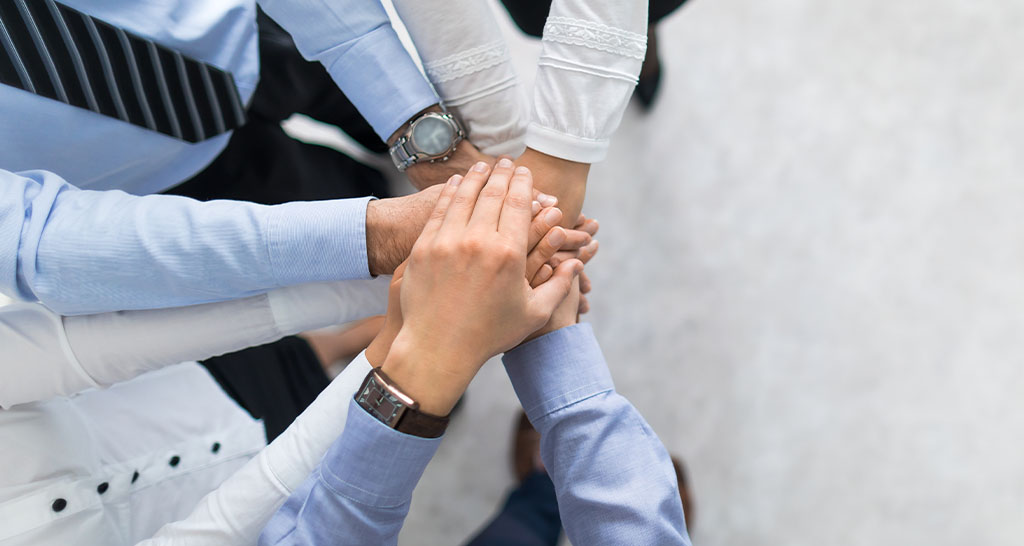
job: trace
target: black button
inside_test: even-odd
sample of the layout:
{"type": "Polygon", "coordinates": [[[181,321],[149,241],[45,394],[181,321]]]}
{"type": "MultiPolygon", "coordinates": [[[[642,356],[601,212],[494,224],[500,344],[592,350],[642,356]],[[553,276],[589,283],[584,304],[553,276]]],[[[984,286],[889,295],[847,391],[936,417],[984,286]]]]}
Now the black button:
{"type": "Polygon", "coordinates": [[[212,446],[211,448],[211,452],[215,454],[219,452],[221,448],[221,444],[219,442],[215,442],[212,446]]]}
{"type": "Polygon", "coordinates": [[[102,482],[104,483],[99,484],[97,488],[97,492],[100,494],[104,494],[108,489],[110,485],[106,482],[102,482]]]}
{"type": "Polygon", "coordinates": [[[140,477],[140,473],[138,471],[134,471],[131,481],[131,483],[135,483],[138,479],[140,477]]]}
{"type": "Polygon", "coordinates": [[[176,467],[180,462],[180,457],[176,455],[174,457],[173,455],[169,461],[169,465],[173,467],[176,467]]]}
{"type": "Polygon", "coordinates": [[[57,498],[52,504],[52,508],[54,512],[60,512],[65,509],[67,505],[67,501],[62,498],[57,498]]]}

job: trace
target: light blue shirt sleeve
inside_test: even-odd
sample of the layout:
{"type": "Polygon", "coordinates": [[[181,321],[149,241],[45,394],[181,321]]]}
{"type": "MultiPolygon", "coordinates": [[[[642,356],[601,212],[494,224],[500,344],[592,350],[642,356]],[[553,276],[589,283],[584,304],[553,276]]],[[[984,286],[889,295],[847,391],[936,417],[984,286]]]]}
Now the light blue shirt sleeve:
{"type": "Polygon", "coordinates": [[[514,388],[530,421],[541,435],[542,460],[555,486],[561,518],[568,538],[574,544],[599,545],[639,544],[690,545],[676,479],[669,455],[659,439],[636,409],[623,397],[615,392],[611,377],[590,325],[584,323],[561,329],[531,341],[505,354],[503,361],[514,388]]]}
{"type": "Polygon", "coordinates": [[[430,439],[407,435],[387,427],[364,410],[354,400],[350,401],[345,429],[307,480],[289,498],[267,524],[259,540],[259,545],[395,545],[409,508],[413,491],[441,442],[441,438],[430,439]]]}
{"type": "Polygon", "coordinates": [[[298,49],[306,59],[321,62],[337,84],[379,135],[385,141],[403,124],[420,111],[438,102],[436,94],[401,43],[380,0],[259,0],[259,5],[292,36],[298,49]]]}
{"type": "Polygon", "coordinates": [[[66,315],[182,306],[245,297],[278,287],[311,282],[368,278],[365,225],[367,198],[313,202],[298,202],[272,206],[233,201],[199,202],[188,198],[166,195],[136,196],[119,191],[89,191],[78,189],[56,175],[45,171],[11,172],[0,170],[0,292],[25,301],[37,300],[57,312],[66,315]]]}

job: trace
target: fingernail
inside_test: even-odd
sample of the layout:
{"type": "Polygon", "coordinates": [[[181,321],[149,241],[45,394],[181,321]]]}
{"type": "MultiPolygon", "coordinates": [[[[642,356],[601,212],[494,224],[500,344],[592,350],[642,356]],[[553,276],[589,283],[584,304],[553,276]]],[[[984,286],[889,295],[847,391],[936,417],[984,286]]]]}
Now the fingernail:
{"type": "Polygon", "coordinates": [[[537,200],[545,207],[552,207],[557,203],[557,199],[553,196],[542,193],[538,193],[537,200]]]}
{"type": "Polygon", "coordinates": [[[449,179],[449,183],[453,186],[458,186],[461,182],[463,178],[461,175],[454,175],[449,179]]]}
{"type": "Polygon", "coordinates": [[[484,162],[478,162],[472,167],[472,171],[477,172],[483,173],[488,171],[488,165],[484,162]]]}
{"type": "Polygon", "coordinates": [[[511,168],[513,165],[512,161],[507,158],[502,158],[497,163],[498,167],[505,168],[511,168]]]}
{"type": "Polygon", "coordinates": [[[539,213],[542,208],[542,205],[537,201],[533,201],[531,207],[532,205],[532,215],[535,216],[539,213]]]}
{"type": "Polygon", "coordinates": [[[561,218],[561,211],[552,207],[551,209],[546,212],[544,218],[545,223],[550,226],[553,226],[557,224],[561,218]]]}
{"type": "Polygon", "coordinates": [[[524,166],[520,166],[515,169],[514,173],[518,175],[526,175],[530,174],[530,170],[526,167],[524,166]]]}
{"type": "Polygon", "coordinates": [[[552,246],[556,247],[560,247],[565,242],[566,238],[566,234],[564,230],[560,228],[552,230],[552,231],[549,235],[549,242],[552,246]]]}

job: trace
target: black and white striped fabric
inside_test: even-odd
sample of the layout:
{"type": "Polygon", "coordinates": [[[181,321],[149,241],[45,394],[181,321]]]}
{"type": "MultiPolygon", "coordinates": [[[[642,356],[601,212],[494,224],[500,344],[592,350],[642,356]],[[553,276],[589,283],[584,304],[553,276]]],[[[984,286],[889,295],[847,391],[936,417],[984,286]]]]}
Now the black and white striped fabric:
{"type": "Polygon", "coordinates": [[[245,124],[245,114],[232,74],[140,37],[51,0],[0,0],[0,83],[12,86],[74,106],[83,108],[190,142],[199,142],[245,124]]]}

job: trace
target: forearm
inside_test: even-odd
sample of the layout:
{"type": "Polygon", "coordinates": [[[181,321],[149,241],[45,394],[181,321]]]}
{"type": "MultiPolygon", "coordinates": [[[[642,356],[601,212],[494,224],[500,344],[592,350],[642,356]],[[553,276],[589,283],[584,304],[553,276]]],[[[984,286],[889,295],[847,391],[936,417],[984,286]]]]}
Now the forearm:
{"type": "Polygon", "coordinates": [[[493,155],[504,154],[519,155],[522,151],[528,111],[525,96],[518,84],[506,43],[502,37],[490,5],[476,0],[395,0],[394,5],[415,44],[428,77],[448,109],[455,113],[464,123],[470,141],[485,153],[493,155]]]}
{"type": "Polygon", "coordinates": [[[517,162],[531,169],[535,177],[535,188],[543,192],[558,197],[558,207],[563,210],[562,227],[573,228],[583,207],[586,191],[587,179],[591,164],[572,161],[549,155],[531,148],[527,148],[523,155],[518,158],[517,162]]]}
{"type": "Polygon", "coordinates": [[[392,133],[416,113],[437,102],[436,96],[399,40],[382,5],[377,1],[338,0],[259,0],[260,6],[292,36],[298,49],[307,59],[321,62],[341,89],[383,140],[387,140],[392,133]]]}
{"type": "Polygon", "coordinates": [[[67,315],[183,306],[252,296],[278,287],[306,283],[368,277],[366,218],[366,199],[293,203],[271,206],[231,201],[200,202],[183,197],[163,195],[135,196],[118,191],[82,191],[49,172],[33,171],[21,175],[0,171],[0,290],[24,300],[38,300],[59,313],[67,315]]]}
{"type": "Polygon", "coordinates": [[[614,391],[611,378],[589,326],[582,324],[558,330],[506,353],[504,362],[514,387],[532,424],[541,434],[542,459],[555,484],[563,525],[570,540],[579,544],[616,544],[637,542],[656,544],[689,544],[678,489],[668,454],[654,433],[633,406],[614,391]]]}
{"type": "Polygon", "coordinates": [[[554,0],[545,26],[532,103],[533,107],[526,138],[526,146],[553,156],[582,163],[593,163],[604,160],[611,136],[618,127],[638,77],[646,49],[647,2],[634,0],[554,0]]]}
{"type": "Polygon", "coordinates": [[[350,399],[346,428],[328,451],[320,465],[272,518],[260,538],[260,545],[397,544],[397,537],[409,509],[413,490],[440,443],[440,438],[430,439],[407,435],[385,426],[350,399]]]}
{"type": "Polygon", "coordinates": [[[383,312],[385,308],[387,278],[375,280],[312,284],[278,289],[266,294],[231,301],[159,310],[133,311],[62,317],[38,304],[16,304],[0,308],[0,346],[5,347],[4,358],[0,360],[0,376],[7,379],[0,384],[0,407],[8,408],[14,405],[71,395],[90,388],[103,387],[131,379],[143,373],[181,362],[204,359],[277,340],[284,336],[332,325],[383,312]]]}
{"type": "Polygon", "coordinates": [[[370,368],[364,356],[360,354],[345,369],[281,435],[214,491],[207,495],[187,518],[164,526],[153,538],[142,543],[148,545],[215,546],[254,544],[271,518],[293,492],[299,489],[346,427],[349,403],[370,368]]]}

